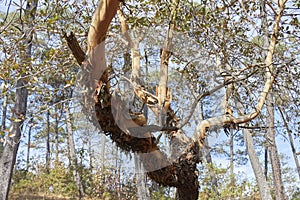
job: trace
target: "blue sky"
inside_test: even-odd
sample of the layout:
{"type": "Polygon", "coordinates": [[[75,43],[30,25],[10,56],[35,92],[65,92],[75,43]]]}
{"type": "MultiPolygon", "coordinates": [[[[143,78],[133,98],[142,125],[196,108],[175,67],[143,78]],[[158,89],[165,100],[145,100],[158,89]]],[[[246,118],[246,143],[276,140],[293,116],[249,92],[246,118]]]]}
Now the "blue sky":
{"type": "MultiPolygon", "coordinates": [[[[8,4],[9,2],[6,0],[7,1],[3,0],[0,0],[0,11],[5,12],[7,12],[8,4]]],[[[12,0],[12,5],[10,7],[10,11],[17,9],[17,7],[13,6],[13,2],[12,0]]]]}

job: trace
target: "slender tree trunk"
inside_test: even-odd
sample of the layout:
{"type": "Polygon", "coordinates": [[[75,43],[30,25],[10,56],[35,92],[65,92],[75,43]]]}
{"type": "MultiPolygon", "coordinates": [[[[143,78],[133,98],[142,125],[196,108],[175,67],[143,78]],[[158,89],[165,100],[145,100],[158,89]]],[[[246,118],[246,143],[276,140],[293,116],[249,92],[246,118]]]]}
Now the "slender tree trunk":
{"type": "MultiPolygon", "coordinates": [[[[105,166],[105,152],[106,138],[105,134],[101,134],[101,146],[100,155],[101,165],[101,169],[102,183],[105,183],[106,179],[105,166]]],[[[104,187],[104,192],[106,192],[106,188],[108,187],[104,187]]]]}
{"type": "Polygon", "coordinates": [[[137,191],[137,196],[139,200],[150,200],[150,195],[146,185],[146,174],[144,170],[144,168],[141,161],[140,160],[138,155],[136,154],[134,154],[135,168],[136,183],[137,191]]]}
{"type": "Polygon", "coordinates": [[[229,143],[230,149],[230,176],[231,186],[233,187],[235,184],[234,167],[234,135],[233,131],[235,131],[231,129],[230,132],[230,139],[229,143]]]}
{"type": "Polygon", "coordinates": [[[69,151],[71,160],[71,168],[73,171],[74,180],[78,190],[79,194],[79,199],[82,199],[84,195],[84,189],[82,183],[82,182],[78,169],[77,159],[76,154],[74,141],[72,127],[70,112],[68,103],[67,101],[65,108],[65,113],[67,128],[68,141],[69,147],[69,151]]]}
{"type": "Polygon", "coordinates": [[[259,189],[260,193],[261,199],[266,200],[272,200],[272,198],[269,185],[268,184],[264,175],[263,169],[262,169],[257,155],[255,151],[255,148],[252,136],[249,130],[245,129],[243,129],[244,138],[248,154],[248,155],[250,159],[251,165],[253,169],[259,189]]]}
{"type": "Polygon", "coordinates": [[[89,168],[91,172],[93,168],[93,152],[92,148],[91,137],[88,142],[88,148],[89,162],[89,168]]]}
{"type": "MultiPolygon", "coordinates": [[[[0,131],[4,132],[4,131],[6,128],[6,123],[7,107],[7,101],[8,97],[7,90],[6,86],[4,86],[3,91],[4,96],[3,99],[2,107],[2,111],[1,126],[0,131]]],[[[4,142],[0,141],[0,160],[3,152],[4,146],[3,148],[3,143],[4,142]]]]}
{"type": "MultiPolygon", "coordinates": [[[[281,200],[285,199],[284,194],[284,189],[282,180],[281,175],[281,170],[277,147],[275,139],[274,118],[274,109],[272,91],[271,88],[266,100],[268,117],[267,118],[266,124],[268,127],[266,135],[267,147],[272,167],[272,172],[275,191],[275,196],[277,200],[281,200]]],[[[268,35],[269,35],[266,12],[266,2],[262,0],[261,3],[261,24],[263,36],[263,45],[264,49],[263,54],[264,56],[268,57],[268,54],[267,50],[270,45],[269,39],[268,35]]],[[[270,71],[272,72],[272,56],[271,58],[270,56],[268,61],[267,58],[265,63],[268,67],[267,72],[270,71]]]]}
{"type": "Polygon", "coordinates": [[[119,153],[119,149],[117,146],[117,148],[114,153],[114,148],[112,154],[115,154],[115,176],[116,188],[118,200],[121,200],[121,195],[120,190],[121,192],[120,185],[120,168],[121,168],[120,164],[119,160],[120,162],[119,153]]]}
{"type": "MultiPolygon", "coordinates": [[[[208,140],[206,137],[203,143],[203,146],[202,151],[204,155],[206,161],[209,167],[213,168],[213,162],[211,154],[210,146],[209,145],[208,140]]],[[[218,180],[216,175],[214,171],[213,170],[209,170],[209,174],[211,179],[211,186],[214,191],[217,195],[219,194],[218,189],[218,180]]],[[[203,105],[201,101],[200,101],[197,106],[197,110],[199,114],[198,115],[200,121],[202,121],[204,119],[203,114],[203,105]]]]}
{"type": "Polygon", "coordinates": [[[57,164],[59,161],[59,133],[58,129],[59,125],[59,116],[58,112],[59,114],[58,108],[55,108],[55,131],[54,129],[55,135],[55,163],[57,164]]]}
{"type": "Polygon", "coordinates": [[[291,148],[293,155],[297,170],[299,178],[300,180],[300,168],[299,159],[298,159],[296,150],[293,137],[292,135],[292,131],[290,130],[287,122],[285,118],[282,110],[280,109],[282,108],[278,108],[281,116],[284,123],[285,128],[286,128],[290,143],[291,148]]]}
{"type": "Polygon", "coordinates": [[[264,174],[266,178],[267,181],[268,179],[268,149],[267,145],[265,145],[265,149],[264,152],[265,150],[264,155],[264,174]]]}
{"type": "MultiPolygon", "coordinates": [[[[9,190],[16,158],[21,136],[21,132],[23,127],[23,123],[26,117],[28,91],[26,87],[27,83],[27,79],[24,78],[25,74],[22,74],[20,78],[17,81],[15,99],[15,106],[14,110],[13,117],[19,121],[12,121],[12,129],[11,133],[14,135],[12,137],[8,137],[2,155],[0,162],[0,200],[8,199],[9,190]]],[[[27,66],[31,66],[31,52],[33,33],[33,22],[35,18],[36,9],[37,9],[38,0],[28,0],[25,11],[24,11],[27,24],[26,29],[23,29],[24,39],[20,52],[21,61],[20,68],[23,69],[27,66]]]]}
{"type": "Polygon", "coordinates": [[[167,109],[168,109],[165,104],[166,104],[170,97],[168,97],[168,70],[169,60],[171,56],[171,52],[173,36],[175,28],[175,24],[179,2],[178,0],[172,0],[171,3],[171,13],[169,17],[169,26],[167,32],[166,37],[163,48],[161,51],[160,60],[160,79],[157,91],[159,102],[160,109],[159,112],[159,124],[160,126],[164,126],[166,122],[167,109]]]}
{"type": "Polygon", "coordinates": [[[275,139],[274,118],[274,107],[272,104],[272,97],[270,94],[267,98],[267,111],[269,115],[267,118],[267,124],[268,128],[267,130],[266,137],[269,153],[272,169],[273,183],[274,181],[275,196],[276,200],[283,200],[285,199],[283,182],[282,181],[281,169],[279,157],[276,143],[275,139]]]}
{"type": "Polygon", "coordinates": [[[148,200],[150,199],[150,195],[146,185],[146,180],[147,180],[143,165],[141,161],[140,160],[138,155],[134,154],[135,173],[136,180],[137,196],[139,200],[148,200]]]}
{"type": "Polygon", "coordinates": [[[46,141],[46,170],[48,174],[50,170],[50,161],[51,157],[50,146],[50,112],[51,111],[47,110],[47,126],[46,141]]]}
{"type": "Polygon", "coordinates": [[[3,92],[4,94],[2,106],[2,113],[1,124],[1,128],[0,130],[3,131],[6,129],[6,123],[7,107],[7,102],[8,96],[6,86],[4,86],[3,92]]]}
{"type": "MultiPolygon", "coordinates": [[[[265,175],[264,177],[264,172],[260,164],[259,159],[256,153],[254,143],[253,138],[249,130],[247,129],[243,129],[244,140],[245,142],[247,151],[250,161],[256,180],[259,190],[261,199],[264,200],[272,200],[271,191],[270,193],[270,188],[267,181],[265,175]]],[[[238,103],[237,106],[239,110],[240,113],[244,113],[244,110],[241,103],[238,103]]]]}
{"type": "Polygon", "coordinates": [[[9,137],[4,148],[0,162],[0,199],[5,200],[3,199],[8,199],[8,195],[14,167],[16,160],[17,153],[21,136],[21,132],[23,127],[23,123],[25,118],[26,112],[28,92],[26,87],[23,78],[20,78],[17,82],[17,88],[15,102],[15,114],[14,112],[15,119],[19,119],[19,122],[13,122],[12,125],[13,127],[11,133],[14,133],[13,137],[9,137]]]}
{"type": "Polygon", "coordinates": [[[100,154],[101,158],[100,156],[101,160],[101,168],[102,174],[104,174],[105,166],[105,152],[106,136],[103,134],[102,133],[101,140],[101,149],[100,154]]]}
{"type": "Polygon", "coordinates": [[[31,146],[30,148],[31,144],[31,132],[33,124],[32,125],[33,118],[31,117],[29,124],[28,136],[27,147],[27,151],[26,166],[26,171],[28,172],[30,164],[30,150],[31,146]]]}

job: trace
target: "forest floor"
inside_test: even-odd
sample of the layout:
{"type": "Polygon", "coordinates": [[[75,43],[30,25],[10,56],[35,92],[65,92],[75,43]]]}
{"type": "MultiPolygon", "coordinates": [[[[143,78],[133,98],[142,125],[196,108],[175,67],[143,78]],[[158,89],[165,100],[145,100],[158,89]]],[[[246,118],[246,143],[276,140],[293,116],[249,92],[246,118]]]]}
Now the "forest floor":
{"type": "Polygon", "coordinates": [[[72,200],[77,198],[64,197],[58,196],[41,195],[37,194],[11,194],[10,196],[9,194],[9,199],[12,200],[72,200]]]}

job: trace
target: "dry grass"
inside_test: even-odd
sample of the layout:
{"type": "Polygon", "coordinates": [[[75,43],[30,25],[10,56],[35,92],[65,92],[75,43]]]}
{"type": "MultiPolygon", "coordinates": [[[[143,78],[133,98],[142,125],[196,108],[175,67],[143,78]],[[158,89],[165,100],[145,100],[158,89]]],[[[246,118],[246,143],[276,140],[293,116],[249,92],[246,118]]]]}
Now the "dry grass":
{"type": "Polygon", "coordinates": [[[11,194],[9,197],[10,200],[72,200],[77,198],[64,197],[60,196],[54,196],[39,194],[11,194]]]}

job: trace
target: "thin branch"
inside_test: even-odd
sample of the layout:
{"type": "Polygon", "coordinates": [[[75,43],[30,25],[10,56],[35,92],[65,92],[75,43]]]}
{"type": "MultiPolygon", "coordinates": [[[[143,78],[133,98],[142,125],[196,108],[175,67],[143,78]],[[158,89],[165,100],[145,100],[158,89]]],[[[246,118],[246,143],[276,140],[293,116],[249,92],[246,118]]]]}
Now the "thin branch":
{"type": "Polygon", "coordinates": [[[205,97],[210,95],[226,86],[227,85],[241,81],[242,81],[248,78],[257,72],[255,71],[254,71],[247,76],[243,78],[234,80],[232,79],[231,79],[227,81],[223,84],[221,84],[212,89],[208,91],[206,91],[199,95],[195,100],[191,107],[190,111],[188,115],[182,123],[180,123],[177,127],[180,129],[187,124],[192,116],[197,105],[200,100],[205,97]]]}
{"type": "Polygon", "coordinates": [[[277,12],[270,2],[266,1],[265,0],[266,3],[271,9],[276,15],[277,13],[277,12]]]}
{"type": "Polygon", "coordinates": [[[167,131],[175,131],[180,130],[176,127],[165,127],[154,125],[147,125],[149,126],[144,126],[128,128],[129,131],[132,132],[137,132],[141,134],[143,134],[149,132],[167,131]]]}
{"type": "MultiPolygon", "coordinates": [[[[13,21],[15,16],[16,16],[17,12],[15,12],[12,18],[6,26],[2,28],[2,31],[1,29],[0,34],[2,34],[2,32],[3,32],[11,25],[13,21]]],[[[7,20],[5,19],[3,23],[7,20]]]]}
{"type": "Polygon", "coordinates": [[[10,8],[12,1],[13,0],[10,0],[9,4],[8,5],[7,12],[6,10],[6,15],[4,19],[4,23],[5,23],[9,13],[10,8]]]}

